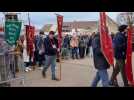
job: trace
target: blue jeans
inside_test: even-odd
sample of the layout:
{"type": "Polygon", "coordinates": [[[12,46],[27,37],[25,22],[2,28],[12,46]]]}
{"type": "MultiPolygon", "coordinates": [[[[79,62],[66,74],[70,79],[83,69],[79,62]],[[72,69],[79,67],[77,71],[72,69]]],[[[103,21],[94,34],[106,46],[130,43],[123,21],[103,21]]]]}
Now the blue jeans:
{"type": "Polygon", "coordinates": [[[74,59],[76,55],[77,60],[78,58],[78,49],[79,48],[75,47],[73,48],[72,49],[72,58],[74,59]]]}
{"type": "Polygon", "coordinates": [[[51,56],[45,55],[45,66],[43,70],[46,72],[50,65],[51,67],[52,78],[55,78],[55,74],[56,60],[56,56],[51,56]]]}
{"type": "Polygon", "coordinates": [[[109,86],[109,82],[108,73],[106,69],[104,70],[98,70],[95,77],[91,86],[94,87],[96,87],[99,81],[102,80],[102,83],[103,87],[108,87],[109,86]]]}

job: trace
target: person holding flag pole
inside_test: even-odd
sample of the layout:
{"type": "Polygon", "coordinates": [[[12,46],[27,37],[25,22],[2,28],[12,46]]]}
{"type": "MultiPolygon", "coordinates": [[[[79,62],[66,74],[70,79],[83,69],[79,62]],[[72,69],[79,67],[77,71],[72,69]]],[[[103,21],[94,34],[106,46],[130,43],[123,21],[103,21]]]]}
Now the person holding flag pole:
{"type": "Polygon", "coordinates": [[[43,78],[46,78],[46,72],[48,69],[50,65],[51,67],[52,80],[54,80],[58,81],[60,79],[56,78],[56,69],[55,71],[56,63],[56,57],[58,50],[58,41],[54,36],[55,32],[54,31],[50,31],[49,34],[44,40],[45,55],[45,65],[42,71],[42,74],[43,78]]]}
{"type": "Polygon", "coordinates": [[[97,72],[92,84],[93,87],[96,87],[99,81],[102,80],[102,84],[104,87],[108,87],[110,86],[109,83],[108,73],[107,70],[110,66],[110,65],[114,65],[114,55],[112,44],[112,40],[109,34],[108,33],[108,28],[106,24],[106,16],[105,12],[100,12],[99,30],[99,32],[97,32],[97,35],[96,33],[92,41],[93,52],[95,68],[97,69],[97,72]]]}
{"type": "Polygon", "coordinates": [[[61,54],[60,54],[62,42],[62,30],[63,16],[62,16],[58,14],[56,14],[57,16],[58,32],[58,41],[54,36],[54,31],[50,31],[48,37],[46,37],[44,41],[45,53],[45,67],[43,69],[42,74],[45,79],[46,76],[46,72],[49,66],[51,65],[52,76],[52,80],[56,80],[57,81],[61,80],[61,54]],[[56,78],[55,68],[56,66],[56,57],[57,53],[58,53],[60,65],[60,69],[59,67],[60,71],[59,78],[60,79],[56,78]]]}
{"type": "Polygon", "coordinates": [[[116,76],[117,76],[119,72],[121,72],[122,78],[125,86],[128,86],[128,83],[127,78],[125,72],[125,65],[126,53],[127,43],[127,39],[125,35],[126,35],[127,29],[128,26],[126,25],[122,25],[120,26],[119,27],[119,31],[114,38],[114,50],[116,62],[115,67],[112,74],[110,82],[111,85],[114,85],[114,81],[116,76]]]}
{"type": "Polygon", "coordinates": [[[124,20],[122,20],[121,19],[121,24],[122,22],[123,21],[126,23],[122,25],[120,25],[118,30],[120,31],[116,34],[116,35],[114,39],[114,47],[115,51],[116,65],[111,77],[111,83],[113,82],[115,77],[117,76],[120,71],[121,73],[124,84],[124,86],[133,86],[134,84],[133,76],[132,67],[132,36],[133,28],[132,30],[133,18],[133,14],[132,12],[129,12],[125,13],[121,13],[119,16],[119,21],[122,17],[124,20]]]}
{"type": "MultiPolygon", "coordinates": [[[[114,51],[113,47],[112,38],[109,34],[109,33],[107,25],[107,17],[106,12],[100,12],[100,29],[101,35],[100,33],[101,43],[101,48],[102,52],[104,55],[107,61],[113,68],[113,71],[115,69],[114,64],[114,51]]],[[[115,86],[119,87],[118,86],[118,83],[116,77],[115,77],[113,82],[115,86]]],[[[110,83],[109,81],[109,85],[112,85],[110,83]]]]}

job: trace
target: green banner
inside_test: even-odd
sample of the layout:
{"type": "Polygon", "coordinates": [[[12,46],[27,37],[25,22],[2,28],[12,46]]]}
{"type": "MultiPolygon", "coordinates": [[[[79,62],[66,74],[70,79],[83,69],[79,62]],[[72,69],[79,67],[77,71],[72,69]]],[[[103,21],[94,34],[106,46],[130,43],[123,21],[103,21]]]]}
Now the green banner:
{"type": "Polygon", "coordinates": [[[8,44],[12,46],[16,44],[16,42],[18,39],[20,35],[21,30],[22,22],[18,21],[5,21],[5,39],[8,44]]]}

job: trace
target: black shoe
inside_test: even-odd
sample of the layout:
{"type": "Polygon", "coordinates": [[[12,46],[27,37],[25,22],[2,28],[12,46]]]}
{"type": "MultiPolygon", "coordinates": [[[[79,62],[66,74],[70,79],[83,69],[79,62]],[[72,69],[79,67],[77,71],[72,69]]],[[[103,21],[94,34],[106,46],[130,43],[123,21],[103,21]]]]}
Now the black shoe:
{"type": "Polygon", "coordinates": [[[46,78],[46,73],[43,69],[42,74],[43,78],[46,78]]]}
{"type": "Polygon", "coordinates": [[[53,78],[52,79],[52,80],[59,81],[59,79],[55,77],[53,78]]]}
{"type": "Polygon", "coordinates": [[[125,83],[124,87],[132,87],[132,85],[126,84],[125,83]]]}
{"type": "Polygon", "coordinates": [[[56,62],[60,62],[60,61],[59,57],[57,60],[56,58],[56,62]]]}
{"type": "Polygon", "coordinates": [[[118,83],[116,82],[109,82],[109,85],[115,87],[119,87],[118,83]]]}

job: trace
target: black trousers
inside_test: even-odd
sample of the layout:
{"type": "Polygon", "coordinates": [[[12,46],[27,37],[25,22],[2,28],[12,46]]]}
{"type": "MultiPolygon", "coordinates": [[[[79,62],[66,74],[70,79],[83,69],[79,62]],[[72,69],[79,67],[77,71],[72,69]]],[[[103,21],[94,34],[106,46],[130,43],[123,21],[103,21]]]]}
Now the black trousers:
{"type": "Polygon", "coordinates": [[[86,55],[90,54],[89,53],[89,47],[87,47],[86,50],[86,55]]]}
{"type": "Polygon", "coordinates": [[[116,60],[115,68],[114,68],[111,78],[111,82],[114,82],[116,78],[119,73],[120,71],[121,73],[121,74],[124,84],[124,86],[128,86],[128,82],[125,71],[125,60],[116,60]]]}
{"type": "Polygon", "coordinates": [[[36,63],[39,62],[39,66],[40,68],[43,63],[44,60],[45,62],[45,54],[43,53],[44,54],[39,54],[39,51],[37,49],[34,53],[34,65],[38,64],[36,63]]]}
{"type": "Polygon", "coordinates": [[[40,51],[36,50],[34,53],[34,65],[37,65],[35,64],[39,61],[38,58],[38,52],[40,51]]]}
{"type": "Polygon", "coordinates": [[[85,47],[79,47],[79,52],[80,58],[84,58],[85,52],[85,47]]]}
{"type": "Polygon", "coordinates": [[[45,56],[44,58],[45,54],[40,54],[38,55],[39,59],[39,66],[40,68],[43,64],[44,59],[45,61],[45,56]]]}

